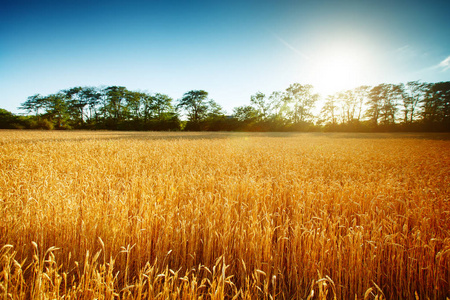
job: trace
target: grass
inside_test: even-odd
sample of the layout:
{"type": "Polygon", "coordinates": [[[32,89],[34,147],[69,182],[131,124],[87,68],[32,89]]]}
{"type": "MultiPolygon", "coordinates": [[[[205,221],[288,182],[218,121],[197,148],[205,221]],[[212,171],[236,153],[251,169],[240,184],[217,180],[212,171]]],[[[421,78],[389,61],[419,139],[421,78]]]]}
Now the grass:
{"type": "Polygon", "coordinates": [[[354,299],[445,299],[450,296],[450,144],[448,135],[388,134],[303,134],[76,132],[0,131],[0,298],[5,299],[199,299],[354,299]]]}

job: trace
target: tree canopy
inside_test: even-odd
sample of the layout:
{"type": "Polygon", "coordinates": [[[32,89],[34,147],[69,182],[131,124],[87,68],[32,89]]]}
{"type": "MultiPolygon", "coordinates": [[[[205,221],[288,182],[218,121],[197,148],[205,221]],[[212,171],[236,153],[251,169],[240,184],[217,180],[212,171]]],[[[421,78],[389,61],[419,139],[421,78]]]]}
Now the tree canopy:
{"type": "Polygon", "coordinates": [[[163,93],[152,94],[139,91],[132,91],[123,86],[111,86],[102,88],[90,87],[73,87],[45,96],[38,94],[28,97],[18,108],[25,112],[23,116],[18,116],[1,109],[0,118],[0,128],[80,129],[141,130],[227,130],[250,131],[309,131],[313,130],[342,131],[450,131],[450,82],[427,83],[416,81],[412,81],[404,84],[381,84],[374,86],[362,86],[323,97],[315,93],[312,85],[296,83],[292,84],[283,91],[274,91],[268,96],[261,92],[257,92],[249,97],[249,103],[234,108],[231,115],[226,115],[221,105],[209,97],[208,91],[202,90],[192,90],[185,93],[181,99],[175,100],[163,93]],[[322,104],[321,108],[316,106],[322,104]]]}

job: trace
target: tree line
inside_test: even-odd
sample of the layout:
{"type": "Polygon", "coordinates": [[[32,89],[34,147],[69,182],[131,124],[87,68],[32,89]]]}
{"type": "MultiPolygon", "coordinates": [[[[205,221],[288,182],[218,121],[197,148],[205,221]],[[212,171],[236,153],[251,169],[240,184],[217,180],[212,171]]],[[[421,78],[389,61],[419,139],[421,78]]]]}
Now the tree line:
{"type": "Polygon", "coordinates": [[[325,98],[321,110],[317,110],[316,106],[321,98],[319,94],[315,93],[312,85],[295,83],[291,85],[283,91],[276,91],[268,95],[258,92],[250,97],[250,103],[234,108],[232,115],[226,115],[221,105],[208,97],[208,93],[203,90],[194,90],[186,92],[180,100],[175,100],[165,94],[131,91],[121,86],[111,86],[102,88],[90,87],[75,87],[45,96],[37,94],[29,97],[20,107],[26,114],[17,116],[0,108],[0,128],[53,129],[85,129],[140,130],[253,131],[450,131],[450,82],[426,83],[418,81],[412,81],[405,84],[380,84],[376,86],[362,86],[330,95],[325,98]]]}

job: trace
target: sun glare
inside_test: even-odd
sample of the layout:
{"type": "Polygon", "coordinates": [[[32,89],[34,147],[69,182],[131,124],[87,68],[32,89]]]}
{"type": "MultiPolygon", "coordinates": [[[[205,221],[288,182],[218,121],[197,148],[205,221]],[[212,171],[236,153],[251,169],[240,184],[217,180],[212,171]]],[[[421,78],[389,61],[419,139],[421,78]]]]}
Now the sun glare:
{"type": "Polygon", "coordinates": [[[314,60],[312,67],[313,83],[319,93],[325,96],[326,95],[344,90],[353,88],[364,83],[363,82],[365,69],[365,62],[360,53],[356,49],[350,48],[343,48],[339,49],[334,48],[330,49],[327,49],[317,55],[314,60]]]}

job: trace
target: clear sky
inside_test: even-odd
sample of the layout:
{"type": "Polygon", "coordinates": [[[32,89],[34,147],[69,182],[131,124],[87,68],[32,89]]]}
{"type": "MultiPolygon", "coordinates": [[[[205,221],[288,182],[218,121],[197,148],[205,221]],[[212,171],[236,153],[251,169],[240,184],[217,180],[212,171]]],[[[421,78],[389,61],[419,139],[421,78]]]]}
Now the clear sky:
{"type": "Polygon", "coordinates": [[[73,86],[99,86],[120,85],[132,90],[166,93],[176,100],[189,90],[203,89],[230,113],[233,107],[248,104],[251,95],[259,91],[269,94],[274,91],[286,89],[291,83],[313,84],[322,95],[364,84],[397,83],[415,80],[434,82],[450,80],[450,1],[322,0],[291,1],[285,0],[236,1],[232,0],[190,1],[166,1],[42,0],[36,1],[0,0],[0,106],[15,113],[20,112],[17,107],[33,94],[47,95],[73,86]]]}

